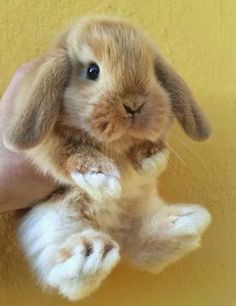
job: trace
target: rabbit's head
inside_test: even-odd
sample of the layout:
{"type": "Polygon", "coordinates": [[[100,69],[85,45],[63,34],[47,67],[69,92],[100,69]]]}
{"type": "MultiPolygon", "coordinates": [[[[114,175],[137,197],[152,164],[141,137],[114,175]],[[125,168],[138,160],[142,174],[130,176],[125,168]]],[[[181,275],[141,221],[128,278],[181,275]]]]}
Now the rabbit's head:
{"type": "Polygon", "coordinates": [[[63,33],[52,51],[37,62],[25,81],[27,85],[20,95],[18,110],[15,115],[6,135],[6,142],[12,147],[19,150],[24,150],[34,147],[51,134],[56,124],[64,125],[85,133],[99,143],[111,143],[115,141],[129,138],[156,141],[166,133],[173,118],[176,117],[187,134],[195,140],[205,140],[209,135],[209,128],[206,120],[193,97],[187,85],[182,79],[163,59],[152,44],[143,33],[123,20],[117,18],[97,17],[82,19],[78,24],[74,25],[63,33]]]}

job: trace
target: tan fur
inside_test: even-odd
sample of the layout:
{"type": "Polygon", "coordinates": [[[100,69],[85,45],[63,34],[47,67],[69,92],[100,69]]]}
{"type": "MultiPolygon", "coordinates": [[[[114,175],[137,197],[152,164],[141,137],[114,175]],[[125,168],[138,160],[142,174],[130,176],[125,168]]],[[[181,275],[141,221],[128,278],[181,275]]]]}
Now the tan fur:
{"type": "MultiPolygon", "coordinates": [[[[26,215],[22,228],[23,244],[29,257],[30,247],[25,242],[29,219],[45,224],[44,216],[48,215],[56,223],[51,235],[56,235],[59,226],[60,238],[66,241],[59,249],[56,258],[65,261],[72,256],[72,245],[82,244],[86,257],[90,257],[93,241],[103,241],[103,259],[115,248],[118,252],[117,241],[123,253],[134,263],[145,268],[158,264],[158,271],[167,265],[198,246],[199,236],[209,221],[209,216],[203,209],[193,206],[191,213],[185,213],[185,208],[166,206],[157,194],[155,179],[163,168],[160,164],[166,164],[165,138],[175,115],[188,135],[195,139],[201,140],[209,137],[209,129],[205,119],[185,82],[165,62],[143,33],[125,21],[115,18],[84,18],[62,34],[51,52],[38,61],[30,73],[25,79],[17,96],[17,108],[5,137],[6,145],[16,150],[25,150],[40,170],[49,173],[62,187],[58,193],[26,215]],[[88,174],[96,180],[102,174],[111,184],[115,184],[116,195],[106,196],[101,191],[99,197],[95,195],[97,190],[90,192],[83,190],[83,186],[76,184],[74,177],[78,174],[82,181],[88,174]],[[196,225],[202,213],[205,219],[196,234],[183,233],[176,227],[176,233],[170,233],[173,226],[172,218],[180,219],[187,214],[196,214],[196,225]],[[100,67],[100,78],[96,81],[86,80],[86,69],[90,62],[95,63],[100,67]],[[132,118],[127,112],[124,106],[140,110],[132,118]],[[93,230],[83,234],[85,229],[93,230]],[[100,234],[93,234],[95,229],[100,234]],[[119,192],[119,181],[122,187],[119,192]]],[[[103,278],[78,294],[48,281],[51,286],[58,287],[60,292],[71,299],[80,298],[94,290],[103,278]]],[[[45,280],[45,272],[40,277],[45,280]]]]}

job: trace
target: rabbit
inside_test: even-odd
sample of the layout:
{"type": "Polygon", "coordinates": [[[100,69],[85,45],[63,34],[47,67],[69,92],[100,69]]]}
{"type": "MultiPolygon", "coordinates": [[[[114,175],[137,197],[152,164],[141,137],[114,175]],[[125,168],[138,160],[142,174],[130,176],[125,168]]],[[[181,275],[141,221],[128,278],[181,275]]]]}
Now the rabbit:
{"type": "Polygon", "coordinates": [[[206,119],[186,83],[163,58],[146,34],[123,18],[104,16],[83,17],[59,35],[50,50],[34,63],[15,95],[16,104],[12,119],[4,134],[4,144],[13,151],[24,151],[38,169],[54,178],[60,188],[47,199],[37,204],[19,220],[19,239],[23,249],[42,287],[52,289],[70,300],[79,300],[94,292],[117,264],[123,258],[139,269],[158,274],[167,266],[199,247],[202,235],[211,221],[211,216],[207,209],[197,204],[166,204],[158,194],[157,179],[165,169],[169,154],[167,139],[173,121],[177,119],[185,132],[193,139],[199,141],[207,139],[210,135],[210,127],[206,119]]]}

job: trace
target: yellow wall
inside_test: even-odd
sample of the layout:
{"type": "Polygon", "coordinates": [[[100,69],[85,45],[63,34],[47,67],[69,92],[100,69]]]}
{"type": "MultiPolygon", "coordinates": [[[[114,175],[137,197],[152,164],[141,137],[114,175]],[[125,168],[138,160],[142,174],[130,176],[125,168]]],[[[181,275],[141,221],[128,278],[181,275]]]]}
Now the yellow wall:
{"type": "MultiPolygon", "coordinates": [[[[17,65],[34,57],[44,50],[54,32],[79,15],[102,12],[119,15],[130,16],[152,35],[175,68],[181,73],[191,86],[210,119],[214,129],[214,135],[210,141],[204,144],[191,142],[178,127],[173,130],[172,145],[184,163],[173,153],[170,166],[162,181],[162,192],[169,201],[199,202],[207,206],[213,215],[213,222],[203,241],[203,247],[192,255],[172,266],[157,277],[122,266],[117,269],[98,292],[88,299],[80,303],[81,306],[199,306],[236,306],[236,227],[236,203],[235,199],[236,167],[236,139],[235,135],[236,123],[236,0],[230,0],[112,0],[38,0],[0,0],[0,93],[1,95],[17,65]]],[[[0,222],[0,306],[42,306],[70,305],[63,299],[44,294],[34,287],[13,246],[7,216],[2,216],[0,222]]]]}

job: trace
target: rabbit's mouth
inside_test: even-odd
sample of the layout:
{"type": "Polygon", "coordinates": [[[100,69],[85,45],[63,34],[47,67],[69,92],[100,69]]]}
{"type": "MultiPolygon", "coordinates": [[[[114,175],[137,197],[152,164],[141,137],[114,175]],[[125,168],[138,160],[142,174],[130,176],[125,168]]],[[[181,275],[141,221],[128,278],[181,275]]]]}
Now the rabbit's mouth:
{"type": "Polygon", "coordinates": [[[164,117],[160,115],[152,119],[142,116],[134,115],[132,118],[128,117],[122,117],[114,119],[110,121],[106,121],[104,118],[93,122],[92,127],[92,136],[99,142],[111,143],[112,142],[129,138],[134,139],[139,139],[152,141],[156,141],[164,135],[168,128],[170,121],[168,116],[164,117]]]}
{"type": "Polygon", "coordinates": [[[88,120],[88,124],[90,127],[90,134],[92,131],[92,136],[99,142],[104,142],[109,143],[120,139],[129,137],[139,139],[144,139],[152,141],[158,140],[168,128],[170,120],[170,111],[168,105],[164,103],[154,95],[153,96],[133,95],[134,96],[124,99],[114,99],[111,104],[111,100],[103,99],[93,107],[91,115],[88,120]]]}

